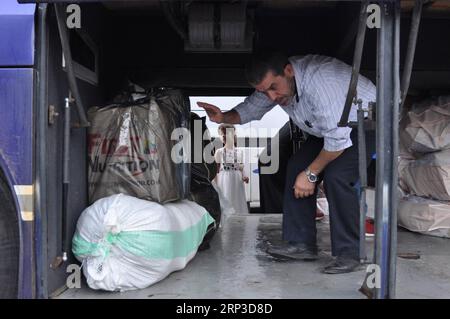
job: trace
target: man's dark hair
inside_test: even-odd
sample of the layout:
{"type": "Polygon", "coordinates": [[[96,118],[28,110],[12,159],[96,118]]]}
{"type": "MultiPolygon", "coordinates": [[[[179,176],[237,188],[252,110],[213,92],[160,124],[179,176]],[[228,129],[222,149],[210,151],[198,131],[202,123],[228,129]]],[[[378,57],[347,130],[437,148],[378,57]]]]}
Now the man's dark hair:
{"type": "Polygon", "coordinates": [[[246,66],[246,75],[247,79],[250,84],[259,84],[263,79],[268,72],[271,71],[276,75],[283,75],[285,66],[289,63],[287,55],[281,52],[270,51],[266,51],[253,54],[250,59],[246,66]]]}

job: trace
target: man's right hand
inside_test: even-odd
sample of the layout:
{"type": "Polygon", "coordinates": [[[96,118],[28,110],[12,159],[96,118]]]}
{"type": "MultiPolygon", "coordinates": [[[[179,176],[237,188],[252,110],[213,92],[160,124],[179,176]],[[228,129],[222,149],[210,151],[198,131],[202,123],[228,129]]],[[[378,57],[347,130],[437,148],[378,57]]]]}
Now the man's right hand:
{"type": "Polygon", "coordinates": [[[204,108],[209,118],[212,122],[219,123],[223,123],[224,121],[224,115],[218,107],[214,105],[208,103],[202,102],[197,102],[198,106],[204,108]]]}

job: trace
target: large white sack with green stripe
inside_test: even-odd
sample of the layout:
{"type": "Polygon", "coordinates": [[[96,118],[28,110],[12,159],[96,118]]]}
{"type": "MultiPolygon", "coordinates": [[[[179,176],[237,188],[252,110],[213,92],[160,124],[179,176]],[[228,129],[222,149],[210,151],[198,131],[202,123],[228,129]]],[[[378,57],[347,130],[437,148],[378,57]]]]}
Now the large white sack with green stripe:
{"type": "Polygon", "coordinates": [[[78,220],[76,232],[73,239],[73,253],[82,264],[82,269],[90,288],[112,291],[122,291],[145,288],[163,279],[172,272],[183,269],[194,256],[206,233],[208,226],[215,221],[205,209],[194,202],[185,200],[174,203],[160,204],[121,194],[117,194],[98,200],[84,211],[78,220]]]}

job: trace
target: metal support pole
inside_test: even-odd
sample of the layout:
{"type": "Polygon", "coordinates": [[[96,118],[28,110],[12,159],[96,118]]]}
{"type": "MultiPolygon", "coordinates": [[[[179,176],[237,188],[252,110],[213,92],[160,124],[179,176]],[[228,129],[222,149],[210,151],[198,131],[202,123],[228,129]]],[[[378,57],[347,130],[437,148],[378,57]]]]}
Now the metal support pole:
{"type": "Polygon", "coordinates": [[[79,117],[81,127],[89,127],[90,125],[82,102],[80,93],[79,93],[77,81],[75,75],[69,41],[69,38],[65,21],[66,14],[65,13],[65,5],[57,2],[54,6],[56,14],[58,28],[60,36],[62,49],[66,65],[68,77],[68,82],[70,89],[74,96],[77,109],[79,117]]]}
{"type": "Polygon", "coordinates": [[[375,255],[375,262],[380,267],[381,275],[380,285],[376,290],[376,298],[395,298],[396,267],[397,223],[397,167],[398,145],[398,115],[400,95],[399,64],[399,42],[400,0],[390,2],[383,2],[381,13],[381,27],[378,31],[377,58],[377,164],[376,191],[376,202],[375,206],[376,220],[375,255]]]}
{"type": "Polygon", "coordinates": [[[406,98],[409,87],[413,64],[416,46],[417,38],[421,17],[423,4],[423,0],[417,0],[413,11],[410,30],[409,34],[408,45],[402,77],[401,85],[401,89],[400,112],[402,112],[404,103],[406,98]]]}
{"type": "Polygon", "coordinates": [[[354,98],[357,94],[356,90],[360,68],[365,37],[365,33],[367,20],[367,11],[368,1],[362,1],[361,6],[359,17],[358,29],[355,46],[351,78],[348,91],[341,118],[338,124],[339,127],[348,127],[348,119],[354,98]]]}
{"type": "Polygon", "coordinates": [[[64,263],[67,259],[67,253],[69,250],[69,243],[67,240],[67,218],[69,206],[68,200],[69,200],[70,169],[70,136],[71,124],[70,103],[73,101],[71,95],[65,99],[64,118],[64,133],[63,156],[63,199],[62,224],[61,240],[62,244],[62,260],[64,263]]]}
{"type": "Polygon", "coordinates": [[[363,263],[367,260],[365,245],[365,223],[367,210],[366,199],[367,177],[366,145],[365,134],[364,115],[364,111],[362,105],[362,100],[358,99],[357,121],[358,129],[357,127],[358,136],[359,174],[360,180],[360,237],[359,254],[361,263],[363,263]]]}

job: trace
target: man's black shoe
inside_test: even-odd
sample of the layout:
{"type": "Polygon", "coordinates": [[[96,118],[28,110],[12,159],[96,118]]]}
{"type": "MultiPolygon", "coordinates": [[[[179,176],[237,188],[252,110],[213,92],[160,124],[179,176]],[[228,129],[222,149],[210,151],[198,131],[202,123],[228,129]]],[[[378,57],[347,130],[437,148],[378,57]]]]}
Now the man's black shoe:
{"type": "Polygon", "coordinates": [[[356,259],[349,257],[344,257],[338,256],[337,258],[323,269],[323,272],[327,274],[339,274],[352,272],[360,270],[360,263],[358,259],[356,259]]]}
{"type": "Polygon", "coordinates": [[[285,244],[287,245],[277,246],[271,247],[267,249],[267,253],[268,253],[274,257],[284,259],[303,260],[307,261],[308,260],[315,260],[318,258],[317,249],[316,247],[309,247],[303,244],[285,244]]]}

